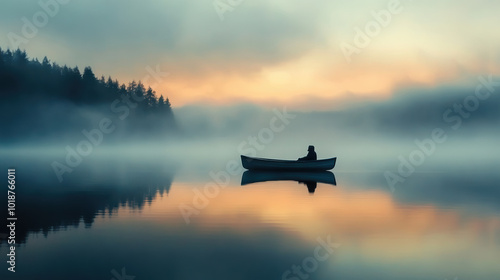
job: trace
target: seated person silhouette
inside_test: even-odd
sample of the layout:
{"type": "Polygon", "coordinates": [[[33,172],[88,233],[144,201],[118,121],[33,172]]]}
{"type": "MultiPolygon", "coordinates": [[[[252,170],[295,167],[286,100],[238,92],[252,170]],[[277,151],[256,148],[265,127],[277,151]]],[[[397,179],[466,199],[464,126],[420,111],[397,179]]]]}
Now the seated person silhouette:
{"type": "Polygon", "coordinates": [[[313,160],[317,160],[317,155],[315,151],[313,150],[315,149],[314,146],[310,145],[308,148],[308,154],[304,157],[298,159],[298,161],[304,161],[313,160]]]}

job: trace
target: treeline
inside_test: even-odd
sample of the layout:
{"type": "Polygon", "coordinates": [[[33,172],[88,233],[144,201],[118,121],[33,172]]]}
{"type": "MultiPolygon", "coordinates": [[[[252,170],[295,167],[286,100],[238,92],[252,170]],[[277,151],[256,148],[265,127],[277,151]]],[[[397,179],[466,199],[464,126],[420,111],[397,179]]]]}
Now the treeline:
{"type": "Polygon", "coordinates": [[[172,132],[176,127],[169,99],[159,95],[150,87],[146,88],[141,82],[131,82],[127,85],[122,84],[110,77],[103,77],[97,78],[90,67],[86,67],[82,72],[76,67],[61,66],[50,61],[46,56],[41,62],[37,59],[30,59],[25,51],[19,50],[13,51],[0,49],[0,95],[2,100],[0,106],[0,116],[5,125],[3,125],[0,140],[24,138],[46,138],[56,136],[69,136],[92,124],[97,118],[110,117],[117,121],[120,136],[129,135],[143,138],[155,134],[172,132]]]}

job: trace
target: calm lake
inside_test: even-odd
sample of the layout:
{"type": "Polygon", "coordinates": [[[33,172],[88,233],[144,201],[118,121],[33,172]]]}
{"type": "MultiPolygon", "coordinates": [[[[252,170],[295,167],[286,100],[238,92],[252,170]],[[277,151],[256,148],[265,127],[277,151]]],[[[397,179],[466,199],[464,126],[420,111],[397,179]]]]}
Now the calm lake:
{"type": "Polygon", "coordinates": [[[2,166],[16,166],[17,197],[16,258],[16,273],[7,272],[6,255],[10,252],[4,239],[0,248],[2,263],[0,279],[113,279],[117,280],[184,279],[397,279],[498,279],[500,272],[500,192],[498,188],[499,174],[494,172],[454,170],[416,172],[395,189],[389,188],[382,170],[343,168],[340,159],[333,175],[329,173],[316,183],[310,179],[272,177],[272,181],[263,182],[262,174],[243,174],[243,169],[228,177],[221,176],[226,159],[214,165],[196,162],[168,163],[157,158],[153,161],[105,160],[87,161],[65,177],[63,184],[56,181],[48,159],[33,160],[27,157],[2,158],[2,166]]]}

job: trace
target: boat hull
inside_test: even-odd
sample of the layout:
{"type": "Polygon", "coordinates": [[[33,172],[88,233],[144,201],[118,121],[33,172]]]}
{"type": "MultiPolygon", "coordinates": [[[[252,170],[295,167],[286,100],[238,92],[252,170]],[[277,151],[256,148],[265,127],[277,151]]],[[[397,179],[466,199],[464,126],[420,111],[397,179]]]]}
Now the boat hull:
{"type": "Polygon", "coordinates": [[[272,171],[323,171],[330,170],[334,168],[336,163],[336,158],[324,159],[322,160],[304,161],[280,160],[272,159],[255,158],[244,156],[242,154],[241,158],[243,167],[249,170],[272,171]]]}

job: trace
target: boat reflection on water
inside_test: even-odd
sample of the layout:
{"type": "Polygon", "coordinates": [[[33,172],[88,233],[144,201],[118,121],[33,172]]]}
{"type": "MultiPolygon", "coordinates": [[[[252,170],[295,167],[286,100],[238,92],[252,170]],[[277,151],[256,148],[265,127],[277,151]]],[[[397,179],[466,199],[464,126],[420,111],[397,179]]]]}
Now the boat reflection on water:
{"type": "Polygon", "coordinates": [[[328,184],[332,185],[336,185],[336,181],[335,176],[332,172],[327,171],[315,172],[284,172],[262,171],[252,171],[245,171],[242,176],[241,185],[246,185],[254,183],[274,181],[296,181],[307,186],[309,193],[314,193],[318,183],[328,184]]]}

